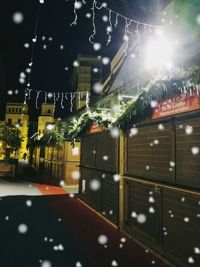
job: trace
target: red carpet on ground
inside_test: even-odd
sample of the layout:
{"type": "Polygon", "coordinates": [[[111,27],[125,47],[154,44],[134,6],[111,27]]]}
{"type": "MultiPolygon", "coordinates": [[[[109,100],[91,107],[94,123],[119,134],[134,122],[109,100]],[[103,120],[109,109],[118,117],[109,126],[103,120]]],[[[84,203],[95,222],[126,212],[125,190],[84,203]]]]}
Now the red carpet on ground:
{"type": "Polygon", "coordinates": [[[61,187],[49,185],[39,184],[35,184],[39,191],[44,195],[56,195],[67,194],[67,192],[61,187]]]}
{"type": "Polygon", "coordinates": [[[82,203],[78,199],[74,199],[67,196],[65,198],[61,197],[53,201],[53,199],[49,199],[49,205],[54,211],[56,216],[61,218],[64,225],[73,235],[73,236],[80,244],[92,263],[94,267],[107,267],[111,266],[132,267],[139,267],[158,266],[160,267],[169,266],[145,249],[140,246],[130,238],[107,222],[97,214],[82,203]],[[99,235],[106,235],[108,239],[106,246],[99,244],[98,239],[99,235]],[[124,237],[123,241],[120,240],[124,237]]]}

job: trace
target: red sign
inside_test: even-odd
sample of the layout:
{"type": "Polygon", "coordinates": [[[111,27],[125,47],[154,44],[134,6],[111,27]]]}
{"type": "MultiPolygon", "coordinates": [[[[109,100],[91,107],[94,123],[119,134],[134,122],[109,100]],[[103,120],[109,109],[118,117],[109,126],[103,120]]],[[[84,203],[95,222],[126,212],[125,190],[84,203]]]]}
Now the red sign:
{"type": "Polygon", "coordinates": [[[94,133],[101,132],[104,130],[97,124],[95,123],[90,127],[89,132],[90,133],[94,133]]]}
{"type": "Polygon", "coordinates": [[[191,95],[182,94],[173,98],[165,100],[159,103],[156,108],[154,108],[153,112],[152,119],[157,119],[163,117],[170,116],[181,113],[192,111],[199,109],[200,109],[200,96],[196,94],[198,93],[194,93],[191,95]]]}

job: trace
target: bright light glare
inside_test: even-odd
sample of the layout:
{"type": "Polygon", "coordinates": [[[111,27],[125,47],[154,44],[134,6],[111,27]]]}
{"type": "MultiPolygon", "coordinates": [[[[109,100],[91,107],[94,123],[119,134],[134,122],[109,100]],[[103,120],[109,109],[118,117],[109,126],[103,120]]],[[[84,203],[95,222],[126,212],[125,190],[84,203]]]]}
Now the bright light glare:
{"type": "Polygon", "coordinates": [[[169,69],[173,67],[172,59],[173,53],[173,49],[171,44],[169,40],[167,40],[162,34],[159,36],[157,36],[153,39],[148,42],[146,46],[145,53],[145,64],[148,69],[163,67],[165,67],[169,69]]]}
{"type": "Polygon", "coordinates": [[[53,130],[55,126],[56,125],[50,124],[49,124],[46,126],[47,130],[53,130]]]}

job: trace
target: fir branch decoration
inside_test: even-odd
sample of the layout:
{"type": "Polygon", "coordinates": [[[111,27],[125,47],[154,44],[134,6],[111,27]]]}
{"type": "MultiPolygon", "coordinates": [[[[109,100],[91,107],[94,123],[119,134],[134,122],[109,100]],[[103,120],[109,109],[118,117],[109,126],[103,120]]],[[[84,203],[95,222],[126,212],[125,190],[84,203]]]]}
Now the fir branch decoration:
{"type": "Polygon", "coordinates": [[[117,119],[114,124],[121,128],[129,128],[135,123],[143,119],[148,116],[151,116],[153,108],[151,107],[152,101],[157,102],[170,98],[174,97],[182,93],[187,94],[192,94],[192,92],[196,92],[196,94],[200,95],[200,66],[196,65],[184,70],[179,69],[175,69],[173,72],[169,72],[164,75],[160,75],[149,81],[147,85],[143,88],[143,92],[139,95],[137,99],[133,101],[129,101],[124,111],[117,119]]]}

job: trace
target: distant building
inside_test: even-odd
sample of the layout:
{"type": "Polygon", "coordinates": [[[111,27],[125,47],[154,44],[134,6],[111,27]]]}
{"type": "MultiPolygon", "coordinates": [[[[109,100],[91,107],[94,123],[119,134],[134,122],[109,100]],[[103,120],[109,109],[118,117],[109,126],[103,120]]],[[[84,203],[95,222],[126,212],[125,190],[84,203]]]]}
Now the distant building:
{"type": "Polygon", "coordinates": [[[50,123],[54,123],[54,112],[55,108],[54,104],[42,104],[41,110],[41,114],[42,115],[38,116],[38,139],[40,139],[43,135],[46,128],[46,125],[50,123]]]}
{"type": "Polygon", "coordinates": [[[72,77],[71,84],[74,92],[77,92],[75,99],[76,110],[80,109],[81,107],[85,106],[86,102],[86,98],[87,92],[91,98],[93,94],[92,89],[94,83],[97,82],[101,81],[102,77],[102,63],[101,59],[98,59],[97,57],[89,55],[78,55],[77,61],[78,65],[74,70],[72,77]]]}
{"type": "Polygon", "coordinates": [[[28,145],[28,126],[29,122],[28,107],[26,104],[20,103],[7,103],[6,105],[6,109],[5,120],[7,123],[12,124],[19,128],[20,131],[23,139],[20,150],[19,149],[18,156],[17,154],[19,160],[22,160],[25,153],[28,157],[27,143],[28,145]]]}

